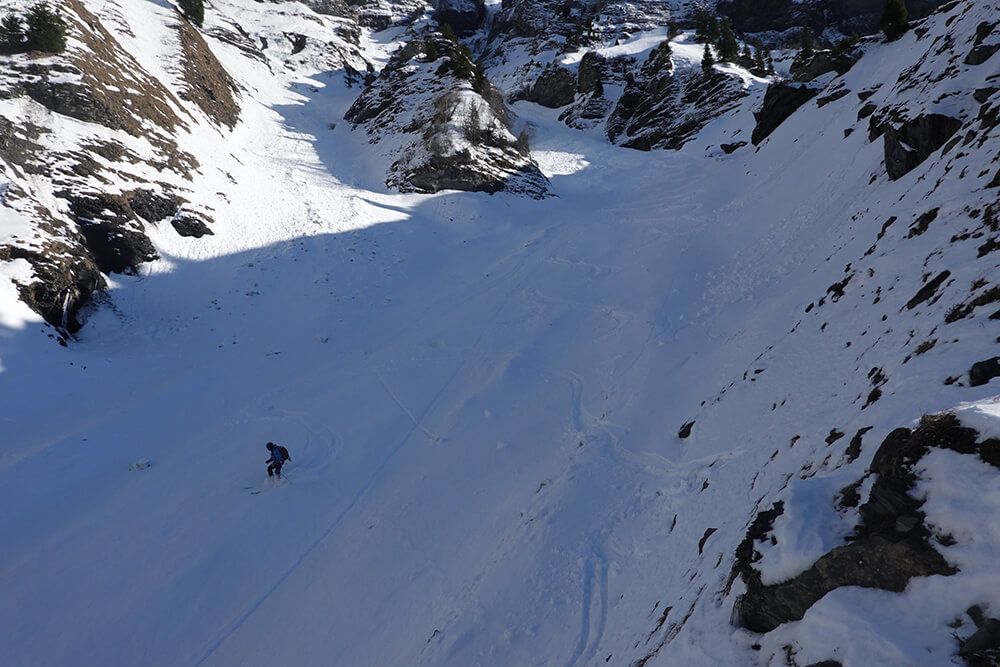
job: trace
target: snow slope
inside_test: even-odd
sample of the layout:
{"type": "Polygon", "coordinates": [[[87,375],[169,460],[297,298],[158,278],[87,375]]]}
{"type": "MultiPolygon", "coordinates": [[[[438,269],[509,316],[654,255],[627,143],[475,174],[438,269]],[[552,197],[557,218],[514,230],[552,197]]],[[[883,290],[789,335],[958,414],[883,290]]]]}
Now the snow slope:
{"type": "MultiPolygon", "coordinates": [[[[954,557],[967,573],[918,581],[902,595],[852,588],[827,595],[802,619],[761,637],[729,623],[739,586],[726,590],[733,554],[757,511],[784,497],[790,509],[762,566],[773,578],[791,577],[846,536],[851,519],[830,514],[831,493],[860,476],[889,430],[968,401],[960,416],[976,428],[996,431],[995,384],[943,383],[995,351],[996,325],[982,308],[943,329],[943,314],[978,280],[996,280],[996,258],[975,256],[980,240],[951,242],[996,196],[983,177],[947,178],[989,158],[998,136],[888,182],[880,142],[868,143],[856,95],[799,110],[760,149],[722,156],[718,144],[749,136],[764,84],[751,78],[741,112],[711,122],[685,150],[644,153],[610,145],[600,134],[567,128],[553,112],[522,101],[513,110],[532,127],[532,153],[557,196],[537,201],[504,193],[397,194],[381,186],[386,164],[342,118],[360,90],[335,66],[284,67],[288,52],[255,60],[222,39],[209,44],[244,91],[240,123],[230,134],[185,138],[184,148],[218,159],[197,178],[197,203],[213,207],[215,235],[194,240],[157,228],[150,233],[162,258],[135,276],[115,276],[110,294],[67,348],[5,288],[0,291],[0,587],[0,648],[11,665],[548,665],[645,664],[783,664],[789,645],[801,664],[834,658],[845,664],[946,665],[957,649],[948,622],[976,602],[1000,610],[997,583],[988,566],[996,530],[976,532],[974,523],[999,509],[995,469],[944,451],[928,455],[921,483],[931,524],[961,527],[954,557]],[[268,439],[289,447],[288,479],[272,485],[263,474],[268,439]],[[936,302],[905,308],[926,277],[947,268],[955,275],[936,302]],[[979,507],[955,484],[933,484],[961,474],[983,483],[979,507]],[[908,238],[906,224],[936,205],[942,216],[918,237],[908,238]],[[875,367],[887,371],[881,400],[862,406],[875,367]],[[869,425],[859,459],[844,453],[852,434],[869,425]],[[827,288],[845,278],[845,264],[855,276],[834,300],[827,288]],[[888,216],[901,219],[866,256],[888,216]],[[935,347],[904,362],[916,345],[937,335],[935,347]],[[678,439],[679,426],[695,419],[691,438],[678,439]],[[848,437],[826,444],[832,428],[848,437]]],[[[843,80],[853,92],[897,79],[934,37],[976,25],[974,14],[948,23],[935,16],[930,38],[877,46],[843,80]]],[[[257,3],[226,0],[212,6],[247,27],[266,24],[257,3]]],[[[125,21],[153,20],[159,4],[121,0],[125,21]]],[[[385,53],[385,37],[364,32],[358,53],[385,53]]],[[[996,71],[962,69],[966,88],[996,71]]]]}

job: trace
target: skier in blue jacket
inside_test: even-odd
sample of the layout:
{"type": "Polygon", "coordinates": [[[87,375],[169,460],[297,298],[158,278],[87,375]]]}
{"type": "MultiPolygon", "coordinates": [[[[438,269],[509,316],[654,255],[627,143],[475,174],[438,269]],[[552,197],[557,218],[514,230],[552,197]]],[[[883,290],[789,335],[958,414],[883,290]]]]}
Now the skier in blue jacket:
{"type": "Polygon", "coordinates": [[[271,455],[267,462],[268,464],[267,472],[269,477],[274,476],[281,477],[281,469],[285,462],[291,460],[288,451],[284,446],[278,445],[272,442],[268,442],[266,446],[271,455]]]}

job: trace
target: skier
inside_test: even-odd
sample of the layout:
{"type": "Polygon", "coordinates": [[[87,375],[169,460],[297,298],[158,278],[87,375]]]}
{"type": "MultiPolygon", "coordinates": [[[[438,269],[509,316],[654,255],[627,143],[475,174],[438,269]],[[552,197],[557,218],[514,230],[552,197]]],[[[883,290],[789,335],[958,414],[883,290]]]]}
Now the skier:
{"type": "Polygon", "coordinates": [[[266,446],[271,455],[267,462],[268,464],[267,472],[269,477],[276,476],[280,478],[283,464],[290,459],[288,451],[284,446],[278,445],[272,442],[268,442],[266,446]]]}

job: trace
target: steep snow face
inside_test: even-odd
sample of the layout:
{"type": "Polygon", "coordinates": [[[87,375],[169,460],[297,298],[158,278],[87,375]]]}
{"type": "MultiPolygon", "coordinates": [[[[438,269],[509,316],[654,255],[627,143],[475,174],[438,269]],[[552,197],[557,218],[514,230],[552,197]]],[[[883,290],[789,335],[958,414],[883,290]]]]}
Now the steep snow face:
{"type": "MultiPolygon", "coordinates": [[[[891,45],[869,39],[852,70],[812,81],[816,93],[755,148],[736,146],[750,138],[764,85],[737,68],[720,68],[745,94],[729,112],[709,118],[679,150],[642,152],[611,145],[597,127],[581,132],[558,120],[562,113],[521,100],[511,106],[531,135],[531,156],[554,196],[537,200],[507,192],[400,193],[384,189],[387,169],[425,138],[459,148],[474,107],[485,130],[512,142],[511,126],[483,95],[447,73],[432,78],[428,55],[401,26],[380,34],[301,4],[219,0],[209,6],[203,42],[234,85],[239,118],[231,127],[185,87],[175,13],[145,0],[82,3],[131,59],[185,125],[164,135],[193,160],[189,176],[146,171],[153,140],[47,110],[21,95],[3,102],[3,120],[22,129],[1,148],[50,157],[69,145],[99,164],[101,192],[124,195],[135,183],[163,182],[210,218],[211,236],[181,236],[174,225],[139,221],[159,258],[140,264],[135,275],[91,273],[112,288],[66,347],[18,297],[41,266],[16,250],[57,234],[38,202],[63,216],[50,173],[33,173],[4,153],[4,206],[0,211],[0,545],[0,645],[11,664],[197,665],[541,665],[892,664],[939,665],[978,653],[1000,613],[995,564],[997,398],[998,137],[994,1],[954,4],[891,45]],[[798,619],[766,606],[776,590],[846,553],[869,558],[874,546],[914,557],[892,582],[876,578],[880,568],[844,568],[795,599],[798,619]],[[263,468],[269,439],[291,450],[285,481],[268,482],[263,468]],[[142,158],[127,169],[86,144],[98,136],[142,158]],[[361,96],[372,115],[355,129],[342,118],[361,96]],[[458,92],[442,123],[433,123],[433,100],[458,92]],[[416,104],[391,107],[400,97],[416,79],[416,104]],[[387,69],[363,88],[359,72],[387,69]]],[[[699,77],[698,47],[681,39],[671,49],[673,75],[699,77]]],[[[658,42],[648,35],[598,49],[632,49],[637,64],[658,42]]],[[[496,79],[526,63],[511,57],[486,73],[496,79]]]]}

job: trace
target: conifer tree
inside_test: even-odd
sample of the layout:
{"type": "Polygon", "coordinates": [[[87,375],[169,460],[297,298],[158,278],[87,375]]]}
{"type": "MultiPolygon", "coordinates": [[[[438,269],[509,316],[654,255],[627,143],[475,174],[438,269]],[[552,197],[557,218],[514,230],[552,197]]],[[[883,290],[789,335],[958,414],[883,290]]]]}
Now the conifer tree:
{"type": "Polygon", "coordinates": [[[763,47],[758,45],[755,50],[754,59],[755,63],[754,66],[755,71],[758,75],[763,76],[769,73],[765,59],[763,47]]]}
{"type": "Polygon", "coordinates": [[[723,19],[720,25],[719,36],[716,46],[720,61],[725,62],[735,62],[739,57],[739,46],[732,29],[729,19],[723,19]]]}
{"type": "Polygon", "coordinates": [[[437,46],[432,38],[427,38],[424,42],[424,48],[426,60],[428,62],[436,61],[440,56],[437,46]]]}
{"type": "Polygon", "coordinates": [[[0,49],[9,52],[16,52],[22,49],[24,45],[24,27],[21,18],[13,12],[9,12],[0,22],[0,49]]]}
{"type": "Polygon", "coordinates": [[[43,2],[33,6],[28,12],[26,18],[26,27],[27,45],[28,50],[56,53],[62,52],[66,46],[67,25],[60,15],[49,7],[47,3],[43,2]]]}
{"type": "Polygon", "coordinates": [[[200,27],[203,25],[204,17],[204,4],[203,0],[178,0],[179,7],[183,15],[191,22],[200,27]]]}
{"type": "Polygon", "coordinates": [[[803,28],[801,35],[801,48],[799,56],[803,61],[810,59],[814,56],[816,47],[815,38],[811,29],[807,28],[803,28]]]}
{"type": "Polygon", "coordinates": [[[704,51],[703,58],[701,65],[703,72],[707,74],[711,73],[715,64],[715,59],[710,45],[706,43],[704,51]]]}
{"type": "Polygon", "coordinates": [[[886,0],[880,22],[880,27],[889,41],[893,41],[903,36],[906,32],[908,28],[908,11],[904,0],[886,0]]]}

